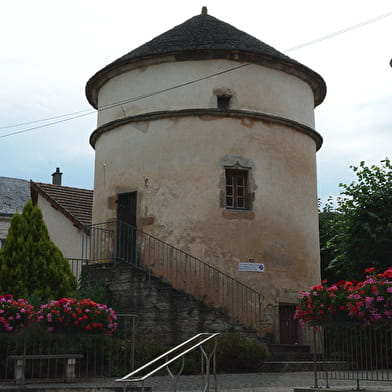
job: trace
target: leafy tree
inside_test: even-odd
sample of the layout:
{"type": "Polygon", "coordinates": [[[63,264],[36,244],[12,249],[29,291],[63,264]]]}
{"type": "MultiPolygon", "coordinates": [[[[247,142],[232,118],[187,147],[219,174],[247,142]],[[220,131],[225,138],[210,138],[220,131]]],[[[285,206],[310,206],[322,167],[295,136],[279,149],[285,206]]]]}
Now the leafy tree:
{"type": "Polygon", "coordinates": [[[26,298],[32,296],[39,297],[45,300],[74,295],[77,285],[76,280],[71,271],[68,261],[63,257],[61,252],[50,239],[47,229],[43,220],[41,210],[30,201],[25,206],[22,214],[16,213],[11,220],[11,224],[3,247],[0,251],[0,294],[11,294],[19,298],[26,298]]]}
{"type": "Polygon", "coordinates": [[[320,259],[321,275],[322,279],[326,279],[330,282],[335,282],[339,280],[339,276],[337,276],[334,270],[328,268],[330,264],[335,257],[335,252],[330,245],[330,241],[335,235],[334,224],[338,217],[338,213],[334,205],[331,196],[323,207],[321,205],[319,200],[319,228],[320,250],[320,259]]]}
{"type": "Polygon", "coordinates": [[[343,189],[339,198],[334,221],[332,225],[333,234],[328,242],[328,248],[334,256],[333,260],[329,263],[328,270],[332,271],[341,278],[354,279],[362,278],[364,269],[369,267],[373,267],[382,272],[392,265],[392,165],[388,158],[382,160],[380,166],[373,165],[369,167],[362,161],[359,166],[351,166],[357,177],[356,181],[348,185],[340,184],[343,189]]]}

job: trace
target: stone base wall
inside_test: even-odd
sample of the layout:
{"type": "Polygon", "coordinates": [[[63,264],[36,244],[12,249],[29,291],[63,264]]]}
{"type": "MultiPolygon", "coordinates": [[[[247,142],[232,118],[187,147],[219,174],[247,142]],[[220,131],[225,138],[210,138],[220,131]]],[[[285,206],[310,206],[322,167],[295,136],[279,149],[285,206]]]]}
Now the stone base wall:
{"type": "Polygon", "coordinates": [[[185,293],[175,290],[170,284],[131,265],[127,264],[96,264],[88,266],[88,278],[90,282],[101,282],[107,286],[113,294],[117,313],[132,313],[137,315],[137,323],[136,338],[173,346],[201,332],[237,332],[249,338],[256,339],[256,332],[239,324],[233,323],[222,309],[215,308],[196,300],[185,293]]]}

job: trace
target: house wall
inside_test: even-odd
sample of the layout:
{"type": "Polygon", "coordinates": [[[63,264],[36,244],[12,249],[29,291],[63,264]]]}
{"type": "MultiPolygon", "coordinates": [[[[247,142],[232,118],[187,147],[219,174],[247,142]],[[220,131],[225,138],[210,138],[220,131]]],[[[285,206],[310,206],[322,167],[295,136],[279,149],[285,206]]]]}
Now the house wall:
{"type": "Polygon", "coordinates": [[[74,259],[82,259],[82,246],[83,232],[73,225],[71,221],[64,216],[61,212],[52,207],[52,205],[46,199],[39,195],[37,205],[41,208],[44,220],[48,230],[51,239],[62,252],[65,258],[74,259]]]}
{"type": "MultiPolygon", "coordinates": [[[[11,217],[7,216],[4,216],[0,215],[0,240],[4,240],[7,237],[8,231],[10,224],[11,217]]],[[[1,248],[1,243],[0,246],[1,248]]]]}
{"type": "MultiPolygon", "coordinates": [[[[137,223],[139,228],[205,261],[264,294],[265,316],[263,322],[264,332],[277,332],[278,318],[276,310],[279,303],[295,303],[298,290],[320,281],[316,173],[316,144],[312,137],[291,126],[264,119],[196,114],[185,117],[169,117],[147,121],[131,121],[101,134],[96,140],[95,176],[93,222],[103,222],[117,219],[117,194],[124,192],[138,191],[137,223]],[[225,167],[237,164],[250,168],[250,185],[252,189],[252,207],[250,211],[228,210],[224,206],[225,186],[225,167]],[[239,262],[247,262],[249,258],[265,264],[266,272],[239,272],[239,262]]],[[[216,108],[216,91],[231,91],[233,96],[232,108],[271,114],[299,122],[310,127],[314,125],[313,95],[309,86],[301,80],[272,69],[251,64],[251,66],[135,103],[99,112],[98,124],[145,112],[199,108],[216,108]]],[[[101,88],[99,95],[100,106],[150,92],[239,64],[225,60],[160,64],[132,71],[114,78],[101,88]]]]}
{"type": "MultiPolygon", "coordinates": [[[[98,113],[98,126],[113,120],[136,114],[165,110],[177,110],[194,108],[216,108],[216,93],[229,92],[233,93],[232,108],[252,111],[263,112],[292,119],[310,127],[314,127],[314,100],[313,93],[309,85],[302,80],[292,75],[273,69],[249,63],[246,67],[210,78],[130,103],[125,103],[110,109],[106,109],[98,113]]],[[[204,61],[190,61],[163,63],[156,65],[144,66],[112,78],[99,90],[98,101],[101,107],[172,87],[241,65],[241,63],[227,60],[206,60],[204,61]]]]}
{"type": "Polygon", "coordinates": [[[312,138],[281,126],[255,122],[251,125],[245,121],[228,119],[191,118],[160,120],[145,124],[149,130],[141,131],[139,123],[120,127],[101,136],[96,145],[96,167],[94,213],[94,221],[101,222],[116,219],[117,207],[115,203],[118,193],[138,190],[138,227],[214,265],[264,294],[267,303],[276,305],[277,301],[295,303],[297,291],[319,281],[319,258],[316,180],[315,145],[312,138]],[[222,184],[224,180],[224,164],[238,162],[251,167],[255,191],[252,211],[228,211],[221,204],[222,184]],[[266,264],[266,273],[238,272],[238,262],[246,262],[249,257],[266,264]]]}

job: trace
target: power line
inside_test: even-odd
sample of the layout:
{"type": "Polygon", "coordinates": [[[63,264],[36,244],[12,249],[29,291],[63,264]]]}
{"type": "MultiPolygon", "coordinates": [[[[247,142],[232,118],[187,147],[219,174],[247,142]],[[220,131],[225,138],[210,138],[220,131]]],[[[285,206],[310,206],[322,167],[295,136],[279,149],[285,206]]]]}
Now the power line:
{"type": "MultiPolygon", "coordinates": [[[[173,86],[147,94],[123,100],[110,104],[98,108],[98,112],[100,112],[125,104],[138,101],[160,94],[182,87],[204,80],[221,75],[225,73],[233,71],[250,65],[252,64],[247,63],[208,75],[207,76],[189,81],[173,86]]],[[[9,137],[18,134],[24,133],[38,129],[61,123],[72,120],[89,115],[95,113],[95,111],[88,111],[86,114],[84,110],[80,112],[74,112],[77,113],[84,113],[78,115],[60,120],[37,126],[17,131],[2,135],[0,135],[0,138],[9,137]]],[[[43,120],[38,120],[25,124],[30,124],[44,121],[49,119],[43,120]]],[[[68,116],[64,114],[65,115],[56,116],[52,118],[59,118],[68,116]]],[[[18,125],[8,126],[9,128],[18,125]]]]}
{"type": "Polygon", "coordinates": [[[47,121],[60,118],[67,117],[75,115],[82,113],[89,112],[95,113],[95,110],[87,109],[86,110],[69,113],[55,116],[50,117],[38,120],[31,121],[27,122],[19,123],[11,125],[5,126],[0,127],[0,131],[2,129],[6,129],[10,128],[19,127],[20,126],[33,124],[35,123],[47,121]]]}
{"type": "Polygon", "coordinates": [[[392,11],[378,16],[359,23],[353,25],[337,31],[304,43],[285,50],[285,52],[289,52],[295,50],[308,46],[327,40],[335,37],[342,34],[352,31],[380,20],[388,17],[392,15],[392,11]]]}
{"type": "MultiPolygon", "coordinates": [[[[98,108],[98,112],[104,111],[121,105],[138,101],[198,82],[224,74],[251,65],[250,63],[240,65],[212,74],[163,89],[139,96],[115,102],[98,108]]],[[[0,136],[2,138],[35,130],[79,118],[95,113],[94,109],[81,111],[55,116],[39,120],[21,123],[0,127],[0,130],[47,121],[67,117],[66,119],[60,120],[37,126],[6,134],[0,136]]],[[[388,17],[392,15],[392,11],[378,16],[350,26],[329,34],[304,43],[285,50],[285,52],[289,52],[313,45],[340,35],[357,29],[388,17]]]]}
{"type": "Polygon", "coordinates": [[[86,113],[60,120],[46,124],[41,125],[29,128],[14,132],[2,135],[0,135],[0,138],[2,138],[14,135],[23,133],[42,128],[57,124],[68,121],[78,118],[95,113],[95,111],[87,113],[86,113]]]}

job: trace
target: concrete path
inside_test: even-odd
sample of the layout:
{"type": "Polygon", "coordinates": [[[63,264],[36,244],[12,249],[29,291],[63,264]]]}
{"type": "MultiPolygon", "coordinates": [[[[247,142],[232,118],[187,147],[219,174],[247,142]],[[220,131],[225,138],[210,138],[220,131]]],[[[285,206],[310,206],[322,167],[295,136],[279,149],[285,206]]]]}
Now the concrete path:
{"type": "MultiPolygon", "coordinates": [[[[217,376],[218,384],[218,391],[223,392],[229,391],[234,392],[293,392],[294,388],[308,388],[314,386],[314,372],[274,373],[262,373],[236,374],[226,374],[217,376]]],[[[184,376],[179,379],[178,391],[200,391],[201,381],[201,376],[184,376]]],[[[170,379],[167,377],[154,377],[144,385],[153,387],[153,391],[171,391],[170,379]]],[[[369,390],[392,391],[392,381],[388,384],[361,382],[360,387],[369,390]]],[[[336,387],[343,387],[347,390],[352,390],[356,385],[355,381],[351,380],[337,381],[334,380],[329,383],[331,388],[336,387]]],[[[320,379],[318,386],[325,387],[325,381],[320,379]]],[[[210,391],[214,391],[213,379],[211,377],[211,386],[210,391]]]]}
{"type": "MultiPolygon", "coordinates": [[[[217,376],[219,392],[293,392],[295,388],[308,388],[314,386],[314,376],[313,372],[273,373],[264,373],[234,374],[222,374],[217,376]]],[[[96,379],[73,384],[60,384],[58,383],[45,385],[52,391],[62,391],[85,388],[92,390],[96,390],[96,388],[111,388],[124,386],[123,384],[114,382],[114,379],[96,379]]],[[[178,386],[178,391],[188,392],[193,391],[200,391],[201,383],[201,376],[180,376],[178,386]]],[[[171,379],[167,376],[152,377],[152,378],[145,382],[145,386],[151,386],[153,392],[164,392],[172,390],[171,379]]],[[[325,392],[329,391],[332,392],[338,389],[340,391],[352,391],[356,386],[355,381],[351,380],[338,381],[331,379],[330,384],[331,389],[326,390],[324,380],[320,380],[318,384],[325,392]]],[[[360,382],[360,387],[363,388],[368,392],[379,391],[392,391],[392,381],[388,383],[366,382],[360,382]]],[[[40,389],[43,390],[45,386],[41,384],[26,384],[21,389],[36,391],[40,389]]],[[[21,388],[14,385],[10,389],[10,385],[6,386],[0,384],[0,391],[20,390],[21,388]]],[[[211,382],[210,391],[214,392],[213,376],[211,382]]]]}

